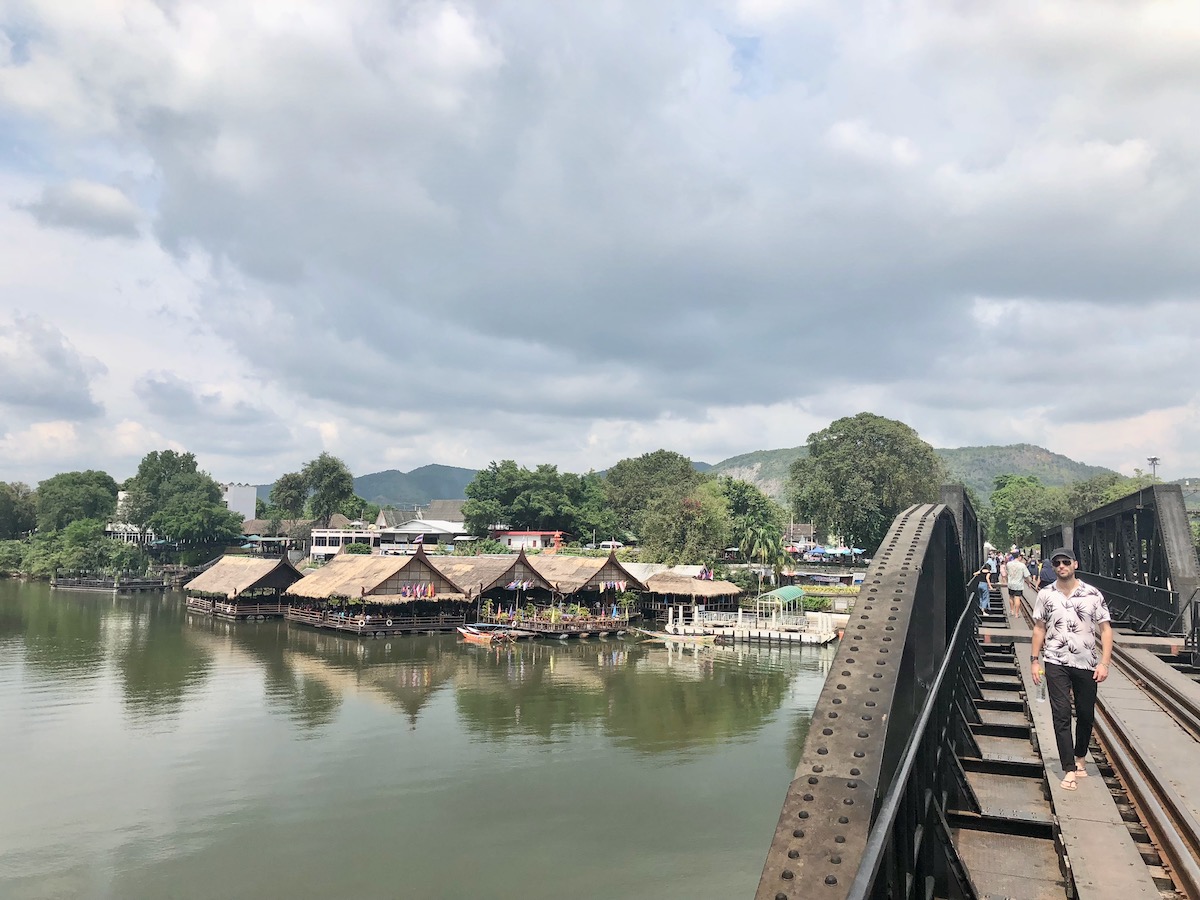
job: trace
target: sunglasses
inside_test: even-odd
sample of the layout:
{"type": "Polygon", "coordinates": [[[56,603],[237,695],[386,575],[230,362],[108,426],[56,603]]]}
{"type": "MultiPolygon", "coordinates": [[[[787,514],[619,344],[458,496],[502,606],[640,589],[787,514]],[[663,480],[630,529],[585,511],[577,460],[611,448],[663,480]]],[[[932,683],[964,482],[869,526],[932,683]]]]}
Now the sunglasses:
{"type": "Polygon", "coordinates": [[[1053,567],[1063,566],[1067,566],[1071,565],[1071,560],[1063,558],[1059,558],[1052,560],[1053,567]]]}

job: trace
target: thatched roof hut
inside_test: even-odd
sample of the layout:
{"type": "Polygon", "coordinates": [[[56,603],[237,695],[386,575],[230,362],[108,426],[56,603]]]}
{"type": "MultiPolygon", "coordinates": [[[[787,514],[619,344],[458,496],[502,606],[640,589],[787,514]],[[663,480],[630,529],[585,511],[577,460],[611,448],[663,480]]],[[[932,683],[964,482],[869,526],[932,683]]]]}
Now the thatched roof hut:
{"type": "Polygon", "coordinates": [[[495,588],[504,588],[517,582],[524,590],[533,589],[553,590],[553,586],[532,565],[523,550],[515,557],[508,555],[489,555],[470,557],[431,557],[429,561],[439,571],[454,583],[463,586],[469,596],[476,597],[495,588]]]}
{"type": "Polygon", "coordinates": [[[350,554],[338,554],[323,567],[290,587],[287,592],[289,596],[328,601],[354,600],[372,604],[398,605],[417,600],[464,600],[466,594],[458,585],[433,567],[422,550],[411,556],[374,556],[350,554]]]}
{"type": "Polygon", "coordinates": [[[297,581],[302,580],[304,576],[286,559],[264,559],[227,555],[185,585],[186,592],[192,595],[232,600],[244,594],[280,594],[297,581]]]}
{"type": "Polygon", "coordinates": [[[594,557],[579,557],[543,554],[529,559],[530,565],[561,594],[568,595],[587,590],[600,591],[622,585],[624,590],[645,591],[645,585],[636,578],[618,561],[613,553],[606,558],[594,557]]]}
{"type": "Polygon", "coordinates": [[[692,598],[711,598],[737,596],[742,591],[738,585],[722,580],[709,580],[690,577],[668,572],[663,572],[649,577],[646,581],[646,589],[648,593],[666,596],[680,596],[692,598]]]}

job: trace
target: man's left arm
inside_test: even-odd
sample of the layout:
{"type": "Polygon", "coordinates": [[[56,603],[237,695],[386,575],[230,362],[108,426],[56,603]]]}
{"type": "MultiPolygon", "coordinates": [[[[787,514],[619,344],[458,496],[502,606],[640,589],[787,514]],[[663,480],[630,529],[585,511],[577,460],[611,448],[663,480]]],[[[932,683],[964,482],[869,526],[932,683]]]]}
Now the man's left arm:
{"type": "Polygon", "coordinates": [[[1101,659],[1094,671],[1094,679],[1097,683],[1101,683],[1108,677],[1113,644],[1113,631],[1109,621],[1099,623],[1101,642],[1101,659]]]}

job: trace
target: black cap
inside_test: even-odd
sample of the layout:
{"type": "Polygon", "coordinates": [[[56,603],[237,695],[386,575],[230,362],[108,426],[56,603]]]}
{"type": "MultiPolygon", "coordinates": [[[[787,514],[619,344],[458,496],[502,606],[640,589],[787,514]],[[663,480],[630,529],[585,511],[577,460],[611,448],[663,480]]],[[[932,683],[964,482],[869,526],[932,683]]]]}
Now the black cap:
{"type": "Polygon", "coordinates": [[[1057,558],[1061,557],[1065,557],[1072,561],[1077,561],[1072,549],[1062,548],[1058,548],[1048,557],[1052,561],[1057,558]]]}

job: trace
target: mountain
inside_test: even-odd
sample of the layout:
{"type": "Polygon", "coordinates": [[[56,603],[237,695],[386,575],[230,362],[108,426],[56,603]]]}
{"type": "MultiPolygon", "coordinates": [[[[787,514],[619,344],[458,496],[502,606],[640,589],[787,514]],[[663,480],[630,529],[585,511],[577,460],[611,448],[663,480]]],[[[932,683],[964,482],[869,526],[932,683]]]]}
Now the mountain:
{"type": "Polygon", "coordinates": [[[945,464],[951,475],[973,489],[984,499],[990,497],[996,477],[1003,474],[1034,475],[1046,486],[1060,486],[1110,472],[1107,468],[1080,463],[1036,445],[1017,444],[1006,446],[968,447],[949,449],[939,449],[935,451],[945,464]]]}
{"type": "MultiPolygon", "coordinates": [[[[985,501],[991,495],[996,476],[1004,474],[1035,475],[1047,486],[1059,486],[1111,471],[1105,468],[1083,464],[1034,445],[1015,445],[935,449],[935,453],[942,459],[952,477],[974,489],[985,501]]],[[[778,501],[786,504],[786,483],[791,463],[807,453],[806,446],[787,449],[756,451],[729,458],[714,465],[711,472],[750,481],[778,501]]]]}
{"type": "MultiPolygon", "coordinates": [[[[402,506],[425,505],[436,499],[464,499],[466,486],[474,479],[477,470],[434,464],[417,468],[407,473],[396,470],[390,470],[354,477],[354,487],[356,495],[381,506],[402,506]]],[[[257,485],[257,496],[268,501],[273,484],[257,485]]]]}
{"type": "Polygon", "coordinates": [[[355,493],[370,502],[385,506],[423,505],[435,499],[465,499],[465,487],[476,477],[476,470],[435,464],[430,464],[405,473],[393,469],[354,478],[355,493]]]}
{"type": "Polygon", "coordinates": [[[1200,511],[1200,477],[1191,477],[1174,480],[1168,483],[1181,485],[1186,509],[1190,511],[1200,511]]]}
{"type": "Polygon", "coordinates": [[[773,450],[759,450],[729,458],[712,466],[709,474],[726,476],[751,482],[769,496],[786,505],[785,493],[790,467],[795,460],[807,454],[807,446],[773,450]]]}

